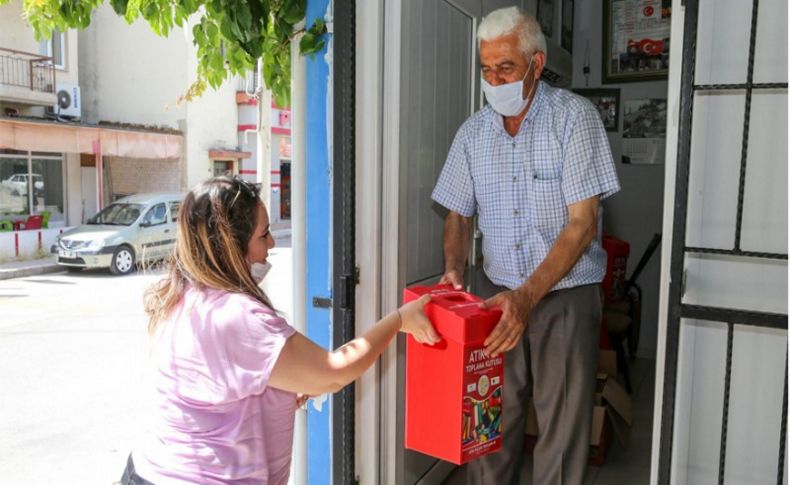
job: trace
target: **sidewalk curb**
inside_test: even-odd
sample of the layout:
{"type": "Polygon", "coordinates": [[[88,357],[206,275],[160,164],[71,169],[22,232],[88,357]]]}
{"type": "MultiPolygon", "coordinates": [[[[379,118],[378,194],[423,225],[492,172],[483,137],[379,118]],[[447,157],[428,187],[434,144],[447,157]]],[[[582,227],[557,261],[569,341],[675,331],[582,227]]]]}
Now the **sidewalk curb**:
{"type": "MultiPolygon", "coordinates": [[[[54,263],[49,264],[41,264],[37,265],[12,269],[4,269],[0,268],[0,281],[5,280],[45,274],[64,272],[65,268],[54,263]]],[[[272,230],[272,236],[276,239],[281,239],[290,238],[292,232],[291,228],[283,228],[285,229],[272,230]]]]}
{"type": "Polygon", "coordinates": [[[29,267],[25,267],[12,270],[0,270],[0,280],[4,280],[44,274],[56,273],[65,271],[64,268],[56,264],[47,264],[49,265],[44,265],[29,267]]]}

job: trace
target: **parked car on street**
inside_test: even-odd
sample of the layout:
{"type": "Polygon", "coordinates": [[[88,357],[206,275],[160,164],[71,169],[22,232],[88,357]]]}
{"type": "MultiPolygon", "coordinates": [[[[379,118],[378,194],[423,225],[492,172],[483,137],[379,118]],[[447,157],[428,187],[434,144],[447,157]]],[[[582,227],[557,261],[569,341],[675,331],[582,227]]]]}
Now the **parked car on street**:
{"type": "Polygon", "coordinates": [[[39,174],[29,174],[26,173],[22,174],[14,174],[1,182],[2,185],[8,188],[12,195],[27,195],[29,185],[28,183],[31,178],[34,186],[34,190],[37,195],[43,192],[44,186],[43,176],[39,174]]]}
{"type": "Polygon", "coordinates": [[[115,201],[82,225],[64,232],[51,249],[58,255],[57,264],[67,267],[71,271],[78,271],[84,268],[108,268],[115,275],[129,274],[140,262],[152,262],[166,258],[175,245],[177,216],[184,194],[136,194],[115,201]]]}

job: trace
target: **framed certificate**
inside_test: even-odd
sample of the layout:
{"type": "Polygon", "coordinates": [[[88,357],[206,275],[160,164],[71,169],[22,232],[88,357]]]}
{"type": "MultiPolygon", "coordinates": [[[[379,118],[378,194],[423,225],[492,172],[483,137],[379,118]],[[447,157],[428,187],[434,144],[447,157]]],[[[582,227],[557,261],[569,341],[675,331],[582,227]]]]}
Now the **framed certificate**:
{"type": "Polygon", "coordinates": [[[671,25],[671,0],[603,0],[603,50],[602,83],[612,83],[666,79],[669,65],[669,37],[671,25]]]}

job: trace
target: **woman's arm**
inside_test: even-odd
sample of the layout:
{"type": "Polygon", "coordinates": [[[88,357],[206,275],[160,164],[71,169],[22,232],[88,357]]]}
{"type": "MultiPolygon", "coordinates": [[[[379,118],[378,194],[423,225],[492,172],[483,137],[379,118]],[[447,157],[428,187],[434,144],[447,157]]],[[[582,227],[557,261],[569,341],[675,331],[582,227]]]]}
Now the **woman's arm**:
{"type": "Polygon", "coordinates": [[[359,337],[349,342],[332,352],[328,352],[298,332],[289,338],[282,350],[271,374],[268,385],[277,389],[314,395],[338,391],[356,379],[369,368],[386,348],[393,336],[400,330],[411,334],[420,342],[434,344],[440,340],[427,317],[423,314],[423,307],[430,298],[425,296],[404,306],[388,315],[359,337]]]}

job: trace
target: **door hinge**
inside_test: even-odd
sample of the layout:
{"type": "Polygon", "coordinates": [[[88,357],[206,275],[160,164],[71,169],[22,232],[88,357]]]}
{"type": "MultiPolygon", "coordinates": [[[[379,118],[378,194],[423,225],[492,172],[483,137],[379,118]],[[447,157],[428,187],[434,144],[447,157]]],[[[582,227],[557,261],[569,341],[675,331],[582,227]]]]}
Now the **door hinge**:
{"type": "Polygon", "coordinates": [[[340,308],[346,310],[352,309],[352,297],[354,293],[356,285],[359,284],[360,274],[360,270],[358,266],[355,266],[354,274],[345,274],[340,277],[341,280],[340,308]]]}
{"type": "Polygon", "coordinates": [[[332,308],[333,303],[332,298],[320,297],[313,297],[312,304],[314,308],[332,308]]]}

